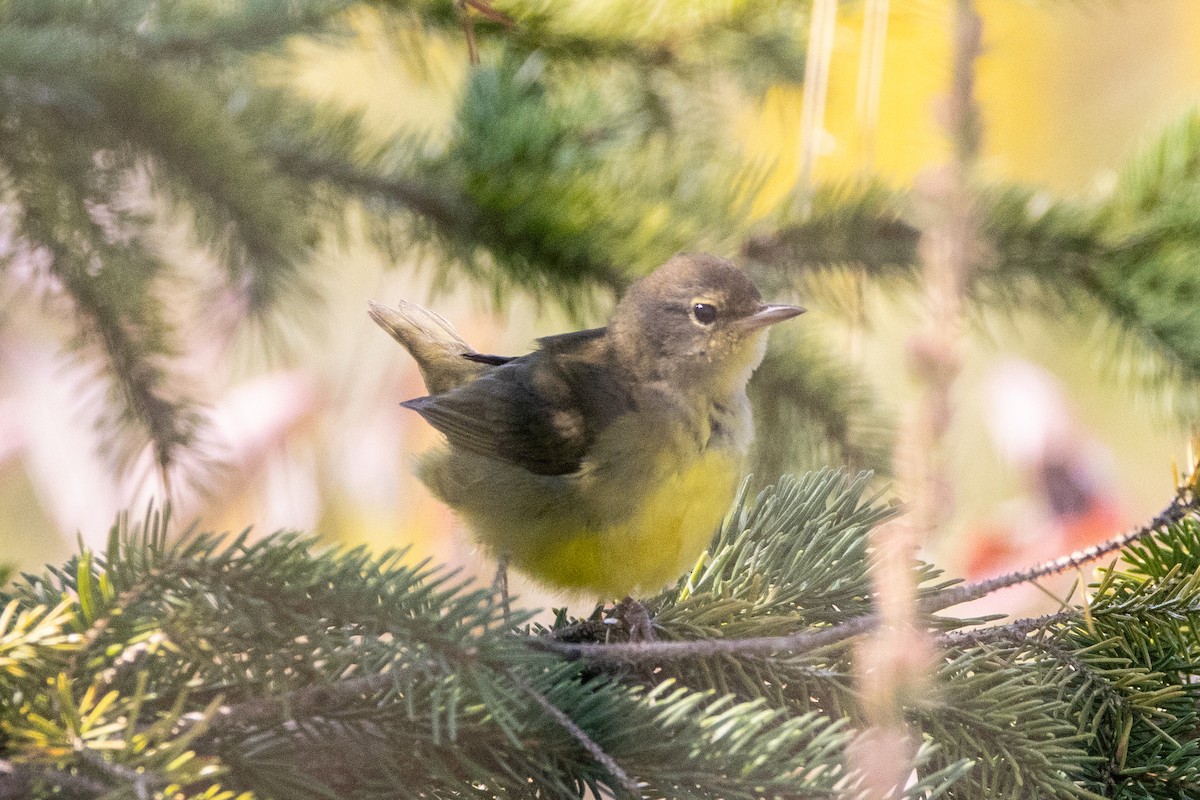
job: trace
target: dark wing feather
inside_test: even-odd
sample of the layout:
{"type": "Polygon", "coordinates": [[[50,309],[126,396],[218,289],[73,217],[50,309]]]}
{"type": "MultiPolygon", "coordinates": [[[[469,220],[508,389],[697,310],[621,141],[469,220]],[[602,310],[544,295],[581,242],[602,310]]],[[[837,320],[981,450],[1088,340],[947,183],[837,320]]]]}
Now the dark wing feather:
{"type": "MultiPolygon", "coordinates": [[[[598,339],[606,332],[606,328],[597,328],[543,337],[536,340],[542,350],[565,351],[575,350],[586,347],[588,343],[598,339]]],[[[522,357],[516,356],[504,356],[472,352],[462,353],[462,358],[472,362],[495,366],[505,365],[522,357]]]]}
{"type": "Polygon", "coordinates": [[[428,422],[445,435],[453,447],[516,464],[538,475],[563,475],[577,471],[599,433],[615,419],[632,408],[632,401],[606,362],[600,331],[585,331],[541,340],[543,348],[531,354],[506,361],[472,382],[445,393],[407,401],[403,405],[420,413],[428,422]]]}
{"type": "Polygon", "coordinates": [[[461,357],[469,361],[494,366],[502,365],[511,362],[518,357],[501,356],[471,352],[469,353],[463,353],[461,357]]]}
{"type": "Polygon", "coordinates": [[[574,352],[586,352],[589,346],[601,339],[607,331],[606,327],[602,327],[542,337],[536,340],[542,351],[567,353],[574,352]]]}

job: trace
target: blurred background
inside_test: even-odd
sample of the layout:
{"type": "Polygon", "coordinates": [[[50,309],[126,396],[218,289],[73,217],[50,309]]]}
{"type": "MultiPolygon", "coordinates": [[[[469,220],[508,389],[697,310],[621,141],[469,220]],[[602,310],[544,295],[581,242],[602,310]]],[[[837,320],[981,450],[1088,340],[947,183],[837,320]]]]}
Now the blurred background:
{"type": "MultiPolygon", "coordinates": [[[[955,149],[943,123],[954,49],[950,0],[830,2],[394,2],[72,3],[10,3],[0,10],[0,318],[0,563],[28,571],[104,541],[115,514],[170,495],[180,525],[196,519],[204,529],[313,530],[330,543],[401,546],[489,579],[494,567],[411,473],[415,457],[439,438],[399,401],[425,393],[413,362],[366,317],[366,301],[404,298],[433,307],[484,353],[526,353],[535,337],[603,322],[621,288],[679,249],[715,251],[744,263],[770,297],[802,302],[811,312],[776,340],[756,382],[756,481],[826,464],[875,469],[883,485],[895,477],[894,444],[924,389],[912,366],[913,334],[929,322],[918,258],[927,180],[955,149]]],[[[1200,140],[1192,114],[1200,89],[1200,7],[1186,0],[1083,4],[979,0],[984,47],[974,69],[983,138],[970,166],[981,255],[965,280],[949,426],[941,441],[945,517],[929,535],[924,554],[955,575],[982,576],[1062,554],[1149,518],[1169,501],[1195,416],[1200,254],[1200,140]]],[[[538,606],[566,601],[518,581],[515,592],[538,606]]],[[[1035,590],[1021,604],[1055,603],[1035,590]]]]}

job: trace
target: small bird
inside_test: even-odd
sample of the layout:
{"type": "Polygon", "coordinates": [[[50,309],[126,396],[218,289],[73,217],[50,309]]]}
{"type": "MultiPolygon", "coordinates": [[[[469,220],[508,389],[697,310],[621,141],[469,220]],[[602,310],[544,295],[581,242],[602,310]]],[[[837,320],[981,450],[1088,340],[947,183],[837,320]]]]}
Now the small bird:
{"type": "Polygon", "coordinates": [[[678,254],[630,287],[618,304],[608,326],[542,338],[536,351],[516,358],[475,352],[442,317],[407,301],[392,309],[371,302],[369,316],[407,349],[418,363],[430,395],[402,402],[446,436],[447,446],[424,456],[417,472],[434,494],[463,517],[481,545],[500,559],[550,587],[611,597],[660,588],[691,568],[710,540],[731,502],[753,434],[746,385],[765,354],[767,327],[805,312],[796,305],[764,304],[754,283],[731,262],[708,254],[678,254]]]}

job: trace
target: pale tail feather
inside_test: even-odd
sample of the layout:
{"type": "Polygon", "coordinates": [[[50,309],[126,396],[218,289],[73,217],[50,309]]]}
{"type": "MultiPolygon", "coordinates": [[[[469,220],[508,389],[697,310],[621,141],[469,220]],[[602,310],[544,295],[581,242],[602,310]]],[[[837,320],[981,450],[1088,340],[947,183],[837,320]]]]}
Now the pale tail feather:
{"type": "Polygon", "coordinates": [[[369,314],[372,319],[408,350],[418,365],[430,394],[441,393],[474,380],[486,367],[463,357],[477,353],[455,331],[443,317],[416,304],[401,300],[394,309],[369,301],[369,314]]]}

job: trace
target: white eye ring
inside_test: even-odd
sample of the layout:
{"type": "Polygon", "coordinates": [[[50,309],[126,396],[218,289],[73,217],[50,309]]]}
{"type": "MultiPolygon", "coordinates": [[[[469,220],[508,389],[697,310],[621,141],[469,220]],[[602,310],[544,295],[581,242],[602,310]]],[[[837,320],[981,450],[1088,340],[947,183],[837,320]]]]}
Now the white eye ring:
{"type": "Polygon", "coordinates": [[[691,315],[696,322],[701,325],[706,327],[712,325],[716,320],[718,316],[718,310],[715,304],[704,302],[694,302],[691,308],[691,315]]]}

